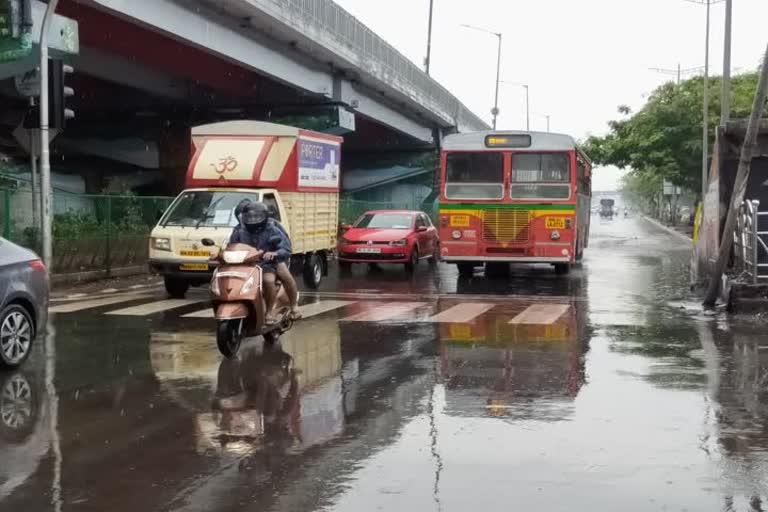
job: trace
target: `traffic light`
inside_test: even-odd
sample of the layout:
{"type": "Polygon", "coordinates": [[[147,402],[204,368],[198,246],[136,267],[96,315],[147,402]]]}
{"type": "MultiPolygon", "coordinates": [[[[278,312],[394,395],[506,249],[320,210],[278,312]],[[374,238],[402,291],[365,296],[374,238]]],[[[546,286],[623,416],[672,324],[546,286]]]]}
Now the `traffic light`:
{"type": "Polygon", "coordinates": [[[70,66],[57,59],[51,59],[49,65],[49,128],[63,130],[65,127],[66,121],[75,117],[75,112],[67,107],[67,99],[74,95],[74,90],[66,84],[67,76],[74,73],[74,69],[70,66]]]}

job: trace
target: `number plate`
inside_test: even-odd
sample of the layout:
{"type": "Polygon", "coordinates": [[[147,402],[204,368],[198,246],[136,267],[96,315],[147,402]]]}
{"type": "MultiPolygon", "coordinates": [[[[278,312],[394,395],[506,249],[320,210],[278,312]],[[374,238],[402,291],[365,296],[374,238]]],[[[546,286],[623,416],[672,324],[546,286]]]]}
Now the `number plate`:
{"type": "Polygon", "coordinates": [[[469,215],[452,215],[450,218],[450,223],[451,227],[470,227],[470,219],[469,215]]]}
{"type": "Polygon", "coordinates": [[[206,263],[188,263],[186,264],[182,264],[179,266],[180,270],[185,271],[205,271],[209,270],[209,265],[206,263]]]}
{"type": "Polygon", "coordinates": [[[357,248],[356,251],[357,253],[366,254],[378,254],[382,253],[380,248],[357,248]]]}
{"type": "Polygon", "coordinates": [[[210,252],[206,251],[196,250],[181,250],[180,252],[181,256],[194,257],[210,257],[210,252]]]}
{"type": "Polygon", "coordinates": [[[546,217],[546,229],[565,229],[565,218],[559,217],[546,217]]]}

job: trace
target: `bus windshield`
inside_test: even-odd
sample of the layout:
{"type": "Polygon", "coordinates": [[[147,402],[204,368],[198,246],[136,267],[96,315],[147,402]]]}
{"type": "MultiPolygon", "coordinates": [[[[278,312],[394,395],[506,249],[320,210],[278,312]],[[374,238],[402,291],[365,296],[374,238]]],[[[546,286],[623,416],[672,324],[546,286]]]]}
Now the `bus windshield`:
{"type": "Polygon", "coordinates": [[[446,162],[445,197],[451,199],[499,200],[504,198],[504,184],[503,155],[499,152],[478,152],[476,153],[451,153],[447,155],[446,162]]]}
{"type": "Polygon", "coordinates": [[[571,192],[571,177],[568,153],[515,153],[512,157],[512,173],[511,198],[526,200],[533,199],[558,200],[569,199],[571,192]]]}
{"type": "Polygon", "coordinates": [[[259,193],[228,191],[197,191],[191,190],[183,193],[163,219],[162,224],[167,225],[205,227],[233,227],[237,225],[238,221],[234,214],[234,210],[238,203],[247,197],[253,201],[259,201],[259,193]]]}

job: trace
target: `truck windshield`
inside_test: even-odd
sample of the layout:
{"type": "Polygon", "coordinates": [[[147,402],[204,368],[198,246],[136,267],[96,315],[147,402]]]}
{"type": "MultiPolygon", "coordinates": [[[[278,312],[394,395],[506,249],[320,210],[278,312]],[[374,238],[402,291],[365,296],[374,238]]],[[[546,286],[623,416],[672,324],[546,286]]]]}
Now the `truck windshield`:
{"type": "Polygon", "coordinates": [[[234,211],[239,202],[246,198],[255,201],[259,201],[259,194],[254,192],[222,191],[187,191],[182,194],[162,221],[162,225],[209,227],[233,227],[237,225],[238,221],[235,216],[234,211]]]}

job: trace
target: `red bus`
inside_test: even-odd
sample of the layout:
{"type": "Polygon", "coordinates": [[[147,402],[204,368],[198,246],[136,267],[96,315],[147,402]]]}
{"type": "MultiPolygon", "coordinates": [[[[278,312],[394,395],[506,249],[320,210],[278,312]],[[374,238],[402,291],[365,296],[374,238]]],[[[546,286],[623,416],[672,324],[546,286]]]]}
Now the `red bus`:
{"type": "Polygon", "coordinates": [[[545,263],[554,265],[556,272],[564,274],[581,258],[588,243],[591,201],[591,162],[570,136],[550,133],[507,131],[487,131],[449,135],[444,139],[441,156],[441,190],[439,216],[441,255],[443,261],[457,264],[461,275],[471,275],[475,267],[485,265],[487,269],[511,263],[545,263]]]}

